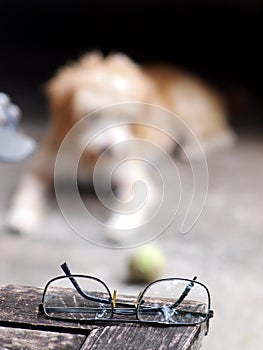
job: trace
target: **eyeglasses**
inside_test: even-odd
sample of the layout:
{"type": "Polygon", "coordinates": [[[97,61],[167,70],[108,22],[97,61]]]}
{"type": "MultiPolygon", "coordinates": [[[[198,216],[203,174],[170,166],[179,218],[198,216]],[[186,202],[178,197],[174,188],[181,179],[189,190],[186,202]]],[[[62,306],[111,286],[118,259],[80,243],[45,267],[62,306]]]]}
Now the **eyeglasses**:
{"type": "Polygon", "coordinates": [[[115,289],[112,296],[109,289],[105,283],[96,277],[78,274],[72,274],[67,264],[65,262],[60,266],[66,275],[56,277],[52,279],[46,284],[40,306],[40,310],[49,318],[57,320],[84,322],[99,322],[103,321],[128,322],[159,324],[169,326],[193,326],[206,322],[208,332],[210,318],[213,317],[213,312],[210,308],[211,301],[209,291],[205,285],[196,281],[196,276],[192,279],[174,278],[169,278],[157,280],[149,284],[144,290],[139,293],[138,297],[132,297],[122,296],[120,302],[116,301],[117,293],[115,289]]]}

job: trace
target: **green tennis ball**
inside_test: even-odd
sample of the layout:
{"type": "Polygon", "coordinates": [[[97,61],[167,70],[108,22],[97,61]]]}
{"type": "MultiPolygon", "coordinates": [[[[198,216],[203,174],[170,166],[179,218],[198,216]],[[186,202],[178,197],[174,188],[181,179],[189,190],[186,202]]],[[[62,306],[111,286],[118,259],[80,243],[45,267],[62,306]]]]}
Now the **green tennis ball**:
{"type": "Polygon", "coordinates": [[[163,253],[161,249],[156,245],[147,245],[136,249],[134,253],[132,253],[129,259],[129,279],[131,282],[138,283],[146,282],[147,283],[155,280],[159,278],[165,264],[165,258],[163,253]]]}

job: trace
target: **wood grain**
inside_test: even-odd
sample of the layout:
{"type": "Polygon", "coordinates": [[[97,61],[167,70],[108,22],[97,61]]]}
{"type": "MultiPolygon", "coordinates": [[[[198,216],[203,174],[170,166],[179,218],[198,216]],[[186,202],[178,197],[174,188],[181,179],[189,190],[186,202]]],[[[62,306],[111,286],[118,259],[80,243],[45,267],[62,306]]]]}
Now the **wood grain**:
{"type": "Polygon", "coordinates": [[[81,324],[74,322],[66,322],[50,320],[39,312],[39,304],[41,303],[43,290],[40,288],[8,285],[0,287],[0,326],[14,327],[28,329],[26,328],[34,329],[59,331],[67,333],[89,334],[90,331],[96,327],[88,324],[81,324]]]}
{"type": "Polygon", "coordinates": [[[81,350],[102,350],[106,349],[123,350],[151,350],[155,349],[162,350],[170,349],[185,350],[195,350],[200,349],[201,345],[200,327],[152,327],[140,325],[125,325],[121,324],[117,326],[105,326],[102,332],[98,330],[93,330],[85,342],[81,350]]]}
{"type": "Polygon", "coordinates": [[[67,350],[75,350],[80,349],[86,337],[83,335],[59,333],[55,332],[49,332],[34,330],[17,329],[17,328],[0,327],[0,349],[13,350],[34,350],[38,349],[67,350]]]}

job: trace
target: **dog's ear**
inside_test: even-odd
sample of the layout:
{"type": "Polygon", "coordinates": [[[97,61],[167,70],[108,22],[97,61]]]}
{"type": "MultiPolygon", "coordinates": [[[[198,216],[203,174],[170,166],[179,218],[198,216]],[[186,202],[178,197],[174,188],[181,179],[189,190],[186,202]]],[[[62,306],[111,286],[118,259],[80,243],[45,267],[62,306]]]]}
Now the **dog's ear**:
{"type": "Polygon", "coordinates": [[[70,64],[59,69],[56,75],[49,81],[47,83],[44,88],[46,94],[48,98],[48,101],[52,115],[58,118],[68,119],[71,114],[71,100],[76,88],[83,83],[83,75],[84,69],[86,70],[94,67],[101,64],[103,61],[103,56],[101,52],[97,51],[93,51],[89,53],[84,55],[76,62],[70,64]]]}
{"type": "Polygon", "coordinates": [[[122,53],[112,53],[108,55],[108,56],[105,60],[106,63],[110,66],[116,67],[116,68],[121,69],[128,70],[126,69],[140,71],[140,67],[130,58],[126,55],[122,53]]]}
{"type": "Polygon", "coordinates": [[[141,66],[135,62],[130,58],[126,55],[122,53],[111,53],[105,60],[105,64],[107,64],[113,71],[122,75],[133,84],[134,88],[138,94],[137,95],[137,102],[146,102],[148,103],[152,101],[152,97],[155,92],[155,87],[153,82],[150,77],[145,74],[141,66]]]}
{"type": "Polygon", "coordinates": [[[96,50],[95,50],[91,52],[83,55],[80,59],[80,66],[82,66],[84,68],[91,68],[96,66],[102,63],[104,58],[102,53],[100,51],[96,50]]]}

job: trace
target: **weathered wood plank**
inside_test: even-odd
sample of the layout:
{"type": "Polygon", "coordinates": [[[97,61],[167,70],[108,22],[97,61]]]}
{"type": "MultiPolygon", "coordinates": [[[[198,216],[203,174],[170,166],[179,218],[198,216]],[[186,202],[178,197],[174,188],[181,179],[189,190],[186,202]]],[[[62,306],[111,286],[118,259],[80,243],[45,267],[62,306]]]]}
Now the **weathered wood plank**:
{"type": "Polygon", "coordinates": [[[201,328],[200,326],[192,327],[151,327],[144,325],[129,325],[122,324],[115,326],[108,326],[104,327],[103,331],[97,330],[93,330],[88,337],[80,350],[104,350],[108,349],[121,350],[151,350],[155,349],[162,350],[172,349],[181,350],[196,350],[200,349],[202,337],[199,337],[201,328]]]}
{"type": "MultiPolygon", "coordinates": [[[[0,288],[0,325],[9,331],[1,331],[4,332],[11,332],[10,328],[14,329],[14,334],[19,331],[20,341],[24,339],[30,343],[31,333],[43,335],[38,337],[32,335],[32,339],[35,337],[37,346],[33,347],[20,346],[20,349],[38,349],[48,347],[41,345],[49,338],[52,344],[59,345],[58,349],[65,348],[61,344],[61,340],[65,339],[66,344],[74,343],[74,349],[79,349],[80,341],[84,342],[80,350],[124,350],[147,350],[155,349],[162,350],[166,349],[189,350],[199,350],[203,337],[203,327],[199,326],[191,327],[177,327],[151,326],[144,324],[123,323],[110,325],[106,321],[104,325],[100,324],[81,324],[73,322],[56,321],[46,318],[43,314],[39,313],[38,305],[41,303],[43,290],[39,288],[31,287],[21,287],[8,285],[0,288]],[[56,338],[59,333],[61,337],[68,336],[73,338],[56,338]],[[83,339],[87,336],[86,340],[83,339]]],[[[17,349],[14,347],[10,347],[4,346],[0,349],[17,349]]]]}
{"type": "Polygon", "coordinates": [[[5,327],[0,327],[0,349],[11,350],[34,350],[38,349],[67,350],[76,350],[80,349],[86,337],[87,336],[82,335],[62,333],[40,331],[36,330],[17,329],[5,327]]]}
{"type": "Polygon", "coordinates": [[[9,285],[0,287],[0,326],[3,326],[30,329],[48,330],[72,333],[85,334],[89,334],[90,330],[98,327],[87,324],[81,324],[74,322],[66,322],[50,320],[43,315],[39,313],[39,304],[41,303],[43,290],[41,288],[31,287],[25,287],[9,285]]]}

